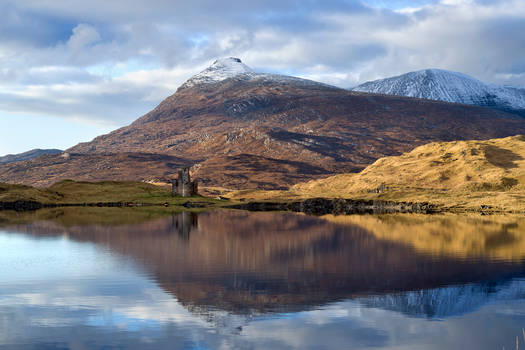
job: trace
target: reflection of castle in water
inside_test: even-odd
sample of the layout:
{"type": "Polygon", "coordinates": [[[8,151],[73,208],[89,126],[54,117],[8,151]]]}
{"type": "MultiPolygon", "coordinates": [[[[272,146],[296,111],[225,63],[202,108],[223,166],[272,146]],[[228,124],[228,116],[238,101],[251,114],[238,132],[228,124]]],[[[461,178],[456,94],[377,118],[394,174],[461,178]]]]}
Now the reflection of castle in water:
{"type": "MultiPolygon", "coordinates": [[[[506,288],[504,282],[525,275],[525,265],[521,260],[507,261],[485,257],[467,259],[449,254],[440,255],[420,253],[408,244],[380,238],[358,225],[333,223],[319,218],[287,213],[253,213],[221,210],[199,214],[185,212],[137,224],[122,224],[110,227],[98,225],[66,227],[72,239],[97,243],[132,258],[145,267],[161,287],[173,295],[189,309],[201,313],[208,309],[229,311],[238,314],[260,312],[305,310],[322,304],[356,297],[366,306],[385,308],[410,314],[442,317],[459,312],[451,304],[455,298],[446,299],[453,291],[476,298],[476,303],[464,303],[462,310],[471,309],[506,293],[495,294],[483,288],[465,289],[464,285],[481,285],[489,281],[506,288]]],[[[50,235],[50,226],[55,225],[55,232],[62,233],[65,228],[55,223],[45,222],[16,227],[11,230],[50,235]]],[[[520,291],[515,297],[523,296],[520,291]]]]}
{"type": "Polygon", "coordinates": [[[191,212],[181,212],[183,213],[172,214],[172,224],[173,228],[177,231],[179,236],[184,239],[189,239],[191,231],[198,228],[198,214],[191,212]]]}

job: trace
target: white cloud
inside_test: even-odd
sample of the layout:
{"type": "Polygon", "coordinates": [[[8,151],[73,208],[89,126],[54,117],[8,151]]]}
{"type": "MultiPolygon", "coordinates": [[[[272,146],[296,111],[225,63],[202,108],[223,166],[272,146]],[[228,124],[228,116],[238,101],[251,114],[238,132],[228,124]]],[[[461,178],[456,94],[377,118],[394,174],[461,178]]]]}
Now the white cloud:
{"type": "Polygon", "coordinates": [[[87,47],[100,41],[101,39],[99,32],[92,26],[85,24],[80,24],[73,28],[73,33],[69,39],[67,45],[74,50],[79,50],[87,47]]]}
{"type": "Polygon", "coordinates": [[[456,6],[461,5],[469,5],[473,3],[475,1],[471,0],[442,0],[441,3],[441,4],[446,5],[456,6]]]}

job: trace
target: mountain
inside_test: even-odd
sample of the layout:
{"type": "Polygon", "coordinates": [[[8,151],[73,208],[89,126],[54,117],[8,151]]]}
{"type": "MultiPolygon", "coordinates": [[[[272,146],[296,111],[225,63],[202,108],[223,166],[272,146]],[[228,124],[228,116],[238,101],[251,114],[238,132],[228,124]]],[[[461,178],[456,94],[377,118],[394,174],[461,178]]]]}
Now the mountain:
{"type": "Polygon", "coordinates": [[[22,161],[32,159],[44,155],[49,155],[62,153],[64,151],[57,149],[34,149],[32,150],[18,154],[10,154],[0,157],[0,164],[14,162],[22,161]]]}
{"type": "Polygon", "coordinates": [[[365,83],[353,88],[354,91],[413,97],[433,100],[474,105],[493,108],[505,111],[516,113],[525,117],[525,88],[520,88],[492,85],[486,84],[472,77],[461,73],[438,69],[427,69],[365,83]]]}
{"type": "Polygon", "coordinates": [[[70,148],[65,154],[0,166],[0,182],[19,182],[30,185],[47,186],[59,180],[70,178],[77,180],[137,180],[166,179],[172,177],[179,166],[192,166],[195,176],[201,180],[201,186],[244,189],[249,188],[278,189],[297,183],[338,173],[359,171],[381,157],[400,154],[420,145],[433,141],[448,141],[462,139],[486,139],[525,133],[525,121],[516,116],[486,108],[402,97],[368,94],[350,91],[309,80],[280,75],[254,72],[237,58],[219,59],[205,70],[191,78],[153,110],[127,126],[70,148]]]}

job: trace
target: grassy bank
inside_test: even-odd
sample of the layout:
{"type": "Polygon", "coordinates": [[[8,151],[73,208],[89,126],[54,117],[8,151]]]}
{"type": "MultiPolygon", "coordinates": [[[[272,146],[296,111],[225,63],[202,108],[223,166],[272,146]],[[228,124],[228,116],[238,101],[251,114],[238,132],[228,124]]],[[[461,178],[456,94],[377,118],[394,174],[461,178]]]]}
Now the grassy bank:
{"type": "Polygon", "coordinates": [[[234,191],[223,195],[233,201],[248,202],[285,202],[300,201],[310,198],[339,198],[357,200],[369,200],[416,203],[429,203],[435,206],[442,212],[475,212],[479,211],[488,212],[525,213],[525,191],[478,191],[431,189],[393,186],[378,193],[365,190],[352,192],[341,191],[324,187],[307,190],[293,188],[287,191],[274,191],[252,190],[234,191]]]}
{"type": "Polygon", "coordinates": [[[170,189],[166,187],[162,187],[140,182],[115,182],[111,181],[101,182],[80,182],[65,180],[43,189],[22,185],[0,184],[0,203],[25,202],[36,202],[45,206],[54,205],[106,205],[120,203],[135,205],[161,205],[165,204],[179,206],[189,202],[204,206],[219,206],[225,202],[223,201],[201,196],[186,198],[178,196],[172,196],[170,189]]]}

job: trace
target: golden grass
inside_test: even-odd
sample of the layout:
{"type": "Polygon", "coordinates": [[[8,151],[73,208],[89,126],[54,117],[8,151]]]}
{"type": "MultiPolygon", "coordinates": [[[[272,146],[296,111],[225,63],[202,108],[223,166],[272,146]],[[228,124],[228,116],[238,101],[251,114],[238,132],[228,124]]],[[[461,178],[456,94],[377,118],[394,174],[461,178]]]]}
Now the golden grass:
{"type": "Polygon", "coordinates": [[[519,135],[500,139],[496,139],[484,141],[468,141],[436,142],[418,147],[411,151],[400,156],[381,158],[358,174],[343,174],[320,180],[294,186],[294,190],[307,191],[319,191],[324,190],[342,192],[354,192],[375,189],[381,185],[440,190],[468,190],[472,191],[483,190],[505,191],[513,188],[525,191],[525,136],[519,135]]]}
{"type": "Polygon", "coordinates": [[[290,196],[309,197],[333,197],[406,201],[430,202],[449,208],[470,208],[486,205],[507,211],[512,210],[521,211],[525,210],[525,136],[520,135],[511,137],[481,141],[468,141],[436,142],[421,146],[400,156],[381,158],[360,173],[354,174],[342,174],[323,179],[295,185],[289,191],[290,196]],[[379,193],[375,190],[382,187],[379,193]]]}

